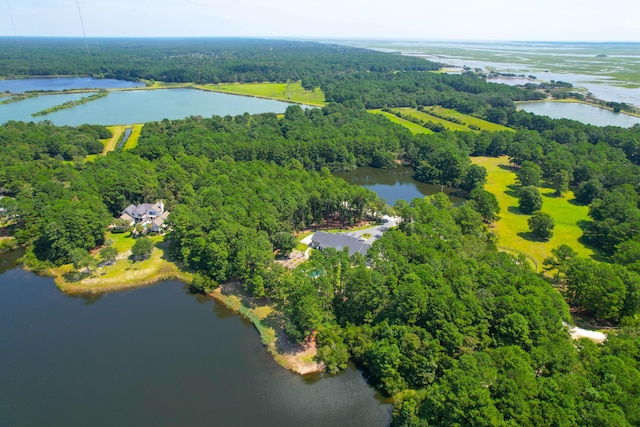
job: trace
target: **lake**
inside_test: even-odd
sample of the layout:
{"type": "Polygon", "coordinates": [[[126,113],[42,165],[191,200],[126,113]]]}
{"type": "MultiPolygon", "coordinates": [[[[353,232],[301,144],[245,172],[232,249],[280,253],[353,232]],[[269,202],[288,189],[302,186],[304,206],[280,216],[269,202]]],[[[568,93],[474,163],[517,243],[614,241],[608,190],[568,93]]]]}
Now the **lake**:
{"type": "MultiPolygon", "coordinates": [[[[170,281],[139,289],[93,297],[70,297],[59,292],[50,278],[40,277],[18,268],[9,269],[0,275],[0,425],[82,426],[150,425],[221,426],[338,426],[387,426],[391,421],[391,407],[367,383],[360,372],[352,367],[337,376],[318,375],[300,376],[283,369],[266,353],[253,326],[208,297],[191,295],[182,283],[170,281]]],[[[13,264],[12,254],[3,254],[0,259],[9,259],[4,265],[13,264]]]]}
{"type": "Polygon", "coordinates": [[[636,117],[621,113],[616,113],[610,110],[586,104],[571,102],[523,102],[517,103],[517,107],[525,111],[540,115],[544,115],[556,119],[564,118],[576,120],[584,123],[599,126],[611,126],[630,127],[640,122],[640,117],[636,117]]]}
{"type": "Polygon", "coordinates": [[[290,103],[266,99],[211,92],[185,88],[179,89],[144,90],[112,92],[107,96],[69,109],[60,110],[44,116],[32,117],[30,114],[73,100],[88,96],[88,93],[76,94],[44,95],[8,104],[0,105],[0,124],[10,120],[37,122],[47,120],[56,125],[78,126],[85,123],[105,125],[141,123],[159,121],[165,119],[181,119],[193,115],[208,117],[215,115],[239,115],[244,113],[255,114],[270,112],[283,113],[290,103]]]}
{"type": "Polygon", "coordinates": [[[110,89],[125,88],[144,87],[146,83],[111,79],[97,79],[89,77],[44,77],[40,78],[13,79],[0,80],[0,92],[4,92],[8,91],[15,94],[22,93],[29,91],[58,91],[76,89],[110,89]]]}
{"type": "Polygon", "coordinates": [[[14,79],[0,80],[0,92],[22,93],[32,91],[36,91],[82,89],[120,89],[138,87],[145,87],[144,83],[121,80],[109,79],[96,79],[89,77],[34,77],[26,79],[14,79]]]}
{"type": "MultiPolygon", "coordinates": [[[[344,172],[335,172],[334,175],[345,179],[348,183],[365,187],[375,192],[378,196],[386,201],[389,206],[394,206],[400,199],[409,202],[415,198],[422,198],[426,196],[434,194],[442,190],[441,186],[428,184],[419,182],[413,179],[414,171],[411,167],[402,166],[392,169],[382,169],[370,167],[361,167],[352,171],[344,172]]],[[[456,189],[444,187],[444,192],[448,195],[450,200],[455,204],[459,204],[464,203],[465,199],[451,195],[456,189]]]]}

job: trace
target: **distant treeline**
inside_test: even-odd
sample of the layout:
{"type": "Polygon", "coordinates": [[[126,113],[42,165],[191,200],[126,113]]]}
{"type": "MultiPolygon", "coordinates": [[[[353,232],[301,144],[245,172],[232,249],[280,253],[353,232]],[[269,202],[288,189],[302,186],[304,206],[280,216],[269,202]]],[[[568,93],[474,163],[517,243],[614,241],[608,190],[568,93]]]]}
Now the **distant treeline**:
{"type": "Polygon", "coordinates": [[[329,44],[274,40],[252,40],[227,38],[209,39],[89,39],[89,54],[82,39],[30,38],[16,42],[16,38],[0,38],[0,49],[4,53],[0,59],[0,76],[88,75],[98,77],[132,80],[143,79],[170,82],[218,83],[227,82],[295,81],[308,78],[315,79],[321,76],[361,71],[372,72],[384,72],[402,70],[428,71],[437,69],[441,66],[421,59],[329,44]]]}

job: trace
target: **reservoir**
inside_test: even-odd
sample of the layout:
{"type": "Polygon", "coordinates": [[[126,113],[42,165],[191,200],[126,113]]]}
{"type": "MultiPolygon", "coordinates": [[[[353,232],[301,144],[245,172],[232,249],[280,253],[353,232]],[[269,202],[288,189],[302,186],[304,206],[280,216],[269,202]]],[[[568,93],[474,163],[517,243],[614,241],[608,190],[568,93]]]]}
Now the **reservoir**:
{"type": "Polygon", "coordinates": [[[44,116],[32,117],[31,114],[57,105],[91,95],[87,93],[76,94],[44,95],[7,104],[0,105],[0,124],[13,120],[17,121],[36,122],[47,120],[58,126],[77,126],[85,123],[105,125],[141,123],[159,121],[166,119],[181,119],[193,115],[208,117],[215,115],[239,115],[244,113],[255,114],[270,112],[283,113],[290,103],[266,99],[218,93],[184,88],[186,89],[172,89],[111,92],[108,96],[68,109],[60,110],[44,116]]]}
{"type": "Polygon", "coordinates": [[[640,117],[633,116],[621,113],[616,113],[612,111],[594,106],[580,103],[570,102],[522,102],[515,105],[525,111],[540,115],[544,115],[556,119],[566,118],[597,126],[609,126],[630,127],[640,122],[640,117]]]}
{"type": "Polygon", "coordinates": [[[221,426],[387,426],[391,421],[391,407],[367,383],[358,369],[350,368],[338,375],[299,376],[283,369],[266,353],[252,325],[207,297],[189,294],[184,284],[171,281],[130,291],[89,297],[71,297],[59,292],[51,280],[14,267],[14,257],[11,253],[0,255],[0,352],[0,425],[82,426],[150,425],[221,426]]]}
{"type": "Polygon", "coordinates": [[[334,175],[345,179],[348,183],[365,187],[375,192],[378,196],[386,201],[389,206],[394,206],[399,200],[403,200],[409,203],[415,198],[421,198],[443,191],[447,194],[452,202],[457,205],[466,201],[462,198],[451,195],[456,189],[418,182],[413,178],[414,172],[413,168],[405,166],[401,166],[393,169],[382,169],[370,167],[361,167],[352,171],[344,172],[335,172],[334,175]]]}
{"type": "Polygon", "coordinates": [[[15,94],[22,93],[29,91],[57,91],[77,89],[116,89],[125,88],[144,87],[145,83],[111,79],[98,79],[87,77],[42,77],[40,78],[12,79],[0,80],[0,92],[10,92],[15,94]]]}

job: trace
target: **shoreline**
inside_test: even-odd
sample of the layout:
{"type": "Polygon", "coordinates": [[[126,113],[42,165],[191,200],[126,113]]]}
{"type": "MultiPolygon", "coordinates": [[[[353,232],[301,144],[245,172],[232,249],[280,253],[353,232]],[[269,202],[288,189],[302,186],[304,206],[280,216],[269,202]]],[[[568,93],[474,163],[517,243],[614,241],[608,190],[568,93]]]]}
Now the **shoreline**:
{"type": "Polygon", "coordinates": [[[282,315],[274,309],[265,298],[258,299],[250,296],[242,289],[242,285],[236,281],[232,281],[220,285],[208,295],[228,308],[251,322],[259,334],[262,343],[267,351],[280,366],[299,375],[321,373],[325,371],[325,364],[315,361],[316,351],[315,338],[311,337],[304,344],[297,344],[290,341],[284,333],[282,315]]]}
{"type": "MultiPolygon", "coordinates": [[[[284,333],[282,315],[271,307],[266,299],[255,299],[244,292],[240,283],[233,281],[221,285],[208,295],[235,313],[250,321],[258,333],[261,341],[266,350],[281,367],[301,375],[325,372],[325,365],[314,360],[317,353],[313,337],[302,344],[292,343],[284,333]]],[[[181,269],[173,262],[161,259],[161,263],[154,269],[145,268],[141,266],[133,272],[122,273],[106,278],[99,277],[106,274],[100,266],[88,276],[77,281],[67,281],[63,275],[75,272],[69,265],[47,270],[42,273],[53,278],[58,290],[69,295],[97,295],[150,286],[166,280],[176,280],[188,285],[192,280],[192,274],[181,269]],[[136,271],[143,274],[136,275],[136,271]]],[[[118,263],[130,263],[127,259],[120,258],[118,263]]],[[[155,254],[147,261],[152,262],[152,257],[159,258],[159,254],[155,254]]],[[[28,266],[22,266],[28,270],[28,266]]]]}
{"type": "MultiPolygon", "coordinates": [[[[546,102],[565,103],[575,103],[582,104],[594,107],[603,109],[611,112],[616,113],[613,108],[602,105],[595,102],[580,100],[572,98],[564,99],[550,99],[535,100],[527,101],[513,101],[518,109],[518,104],[527,103],[542,103],[546,102]]],[[[622,114],[627,115],[632,117],[636,117],[640,118],[640,113],[637,113],[629,111],[620,111],[616,114],[622,114]]],[[[600,100],[598,101],[605,102],[600,100]]]]}

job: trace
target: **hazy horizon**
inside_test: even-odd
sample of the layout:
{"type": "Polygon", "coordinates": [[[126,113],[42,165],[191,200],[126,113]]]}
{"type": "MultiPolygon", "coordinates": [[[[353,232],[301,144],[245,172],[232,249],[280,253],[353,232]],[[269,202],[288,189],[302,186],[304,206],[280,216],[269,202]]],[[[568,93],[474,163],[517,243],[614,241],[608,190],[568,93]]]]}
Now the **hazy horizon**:
{"type": "Polygon", "coordinates": [[[269,2],[254,0],[239,0],[222,4],[205,0],[112,0],[108,2],[101,0],[7,0],[0,15],[0,36],[19,37],[113,37],[117,38],[162,37],[221,37],[331,40],[335,39],[449,41],[602,42],[640,42],[640,29],[635,18],[640,11],[640,4],[631,0],[616,0],[606,3],[593,0],[565,0],[561,6],[554,0],[542,0],[531,5],[517,5],[507,0],[443,2],[432,4],[418,0],[400,0],[392,3],[380,0],[356,0],[349,2],[328,0],[320,4],[306,0],[273,0],[269,2]]]}

